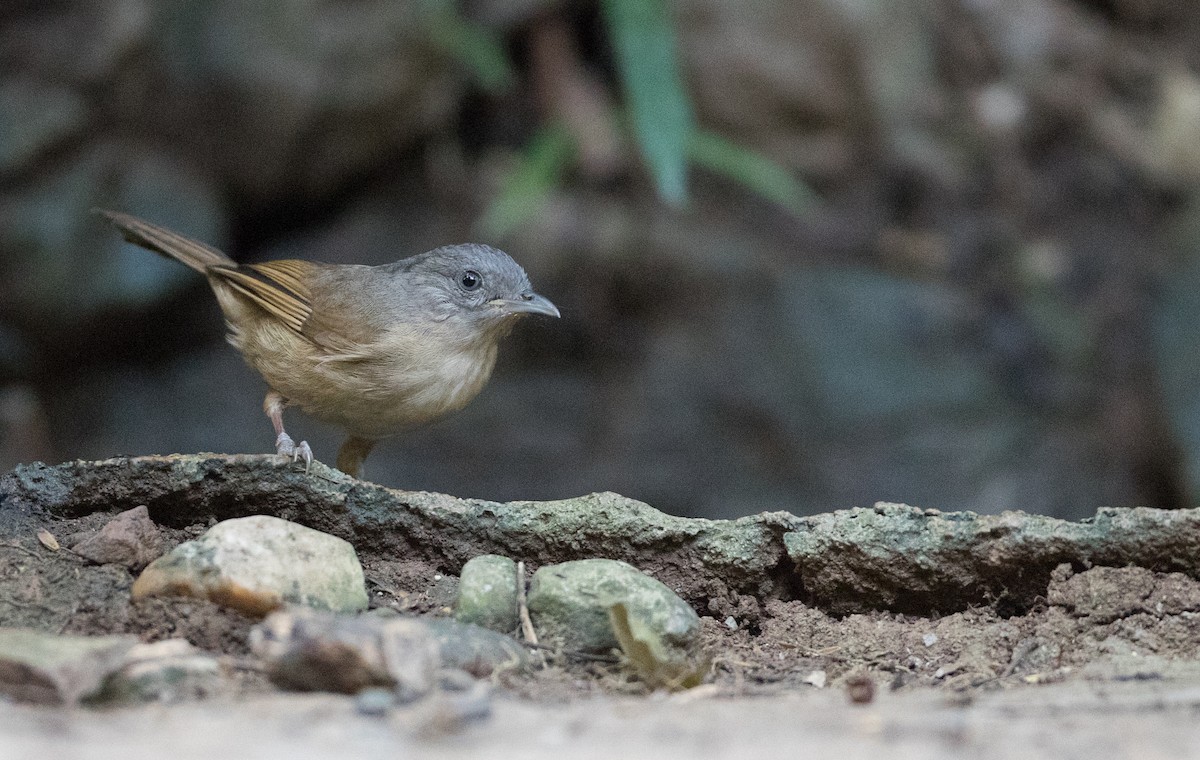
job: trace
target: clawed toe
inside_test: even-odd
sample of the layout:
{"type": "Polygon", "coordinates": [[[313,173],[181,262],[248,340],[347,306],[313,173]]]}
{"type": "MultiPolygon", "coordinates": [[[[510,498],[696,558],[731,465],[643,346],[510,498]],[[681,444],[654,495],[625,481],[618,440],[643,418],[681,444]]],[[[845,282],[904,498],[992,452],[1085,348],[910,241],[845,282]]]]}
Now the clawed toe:
{"type": "Polygon", "coordinates": [[[293,458],[293,463],[300,459],[304,460],[305,465],[305,474],[309,473],[313,459],[313,455],[309,445],[306,441],[302,441],[294,447],[293,458]]]}
{"type": "Polygon", "coordinates": [[[296,450],[296,446],[292,438],[286,433],[280,433],[275,443],[277,454],[281,456],[290,456],[294,454],[296,450]]]}
{"type": "Polygon", "coordinates": [[[276,442],[276,450],[278,455],[283,456],[290,456],[293,462],[303,460],[305,464],[305,474],[309,473],[313,459],[312,449],[306,441],[301,441],[298,445],[294,441],[287,433],[283,432],[278,435],[276,442]]]}

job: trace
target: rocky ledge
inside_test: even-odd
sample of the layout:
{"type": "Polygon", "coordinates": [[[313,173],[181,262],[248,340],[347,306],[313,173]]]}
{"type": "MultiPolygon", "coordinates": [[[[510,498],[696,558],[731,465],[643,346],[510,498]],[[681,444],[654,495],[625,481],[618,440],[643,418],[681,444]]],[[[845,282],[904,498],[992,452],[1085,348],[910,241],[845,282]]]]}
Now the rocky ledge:
{"type": "Polygon", "coordinates": [[[1200,577],[1200,510],[1167,511],[1147,508],[1104,508],[1087,521],[1071,522],[1017,512],[989,515],[951,513],[887,503],[802,518],[780,511],[723,521],[668,516],[645,504],[609,492],[558,501],[502,503],[391,489],[350,478],[317,462],[308,474],[275,456],[202,454],[119,458],[100,461],[24,465],[0,478],[0,523],[35,523],[41,515],[72,517],[100,511],[117,512],[145,504],[155,522],[172,527],[253,515],[272,515],[338,536],[357,548],[421,560],[456,575],[471,558],[488,553],[523,559],[529,567],[599,557],[627,561],[663,582],[699,610],[715,610],[745,594],[767,599],[800,599],[837,615],[877,609],[919,614],[948,613],[986,602],[1023,610],[1045,594],[1054,568],[1065,563],[1076,567],[1132,565],[1200,577]]]}

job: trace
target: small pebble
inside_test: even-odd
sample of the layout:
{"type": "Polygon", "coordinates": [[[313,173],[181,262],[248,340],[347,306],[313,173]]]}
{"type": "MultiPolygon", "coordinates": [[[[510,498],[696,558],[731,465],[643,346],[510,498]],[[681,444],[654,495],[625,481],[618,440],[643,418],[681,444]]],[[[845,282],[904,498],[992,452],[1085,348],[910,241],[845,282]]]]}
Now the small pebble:
{"type": "Polygon", "coordinates": [[[96,533],[72,546],[72,550],[78,555],[98,564],[120,564],[138,571],[163,554],[163,540],[160,530],[150,517],[147,506],[142,505],[121,513],[109,521],[96,533]]]}
{"type": "Polygon", "coordinates": [[[452,697],[452,702],[460,720],[469,721],[479,721],[488,718],[491,714],[492,707],[491,702],[491,688],[487,683],[479,682],[460,696],[452,697]]]}
{"type": "Polygon", "coordinates": [[[372,687],[360,691],[355,698],[355,708],[360,714],[372,716],[384,716],[396,703],[395,693],[390,689],[379,687],[372,687]]]}
{"type": "Polygon", "coordinates": [[[725,626],[731,630],[738,630],[738,624],[733,616],[728,616],[724,622],[725,626]]]}
{"type": "Polygon", "coordinates": [[[362,567],[353,546],[343,539],[267,514],[223,520],[196,539],[182,543],[149,564],[134,583],[130,592],[135,600],[158,596],[190,596],[207,599],[260,618],[288,603],[337,612],[359,612],[369,606],[362,567]]]}
{"type": "Polygon", "coordinates": [[[507,634],[518,628],[518,598],[517,565],[511,558],[491,554],[474,557],[463,566],[460,576],[455,604],[455,618],[461,622],[475,624],[491,630],[507,634]]]}
{"type": "Polygon", "coordinates": [[[875,685],[871,678],[862,674],[849,677],[845,682],[846,694],[849,702],[853,704],[868,704],[873,701],[875,694],[875,685]]]}
{"type": "Polygon", "coordinates": [[[933,633],[927,633],[923,635],[922,640],[926,647],[930,647],[937,643],[938,639],[937,635],[933,633]]]}
{"type": "Polygon", "coordinates": [[[534,574],[528,591],[527,606],[539,639],[545,643],[576,651],[606,653],[620,645],[612,625],[611,610],[617,603],[623,604],[631,625],[661,645],[659,659],[676,663],[687,661],[698,645],[701,627],[700,619],[690,605],[663,583],[626,563],[610,559],[592,558],[541,566],[534,574]]]}
{"type": "Polygon", "coordinates": [[[491,715],[490,689],[486,684],[478,683],[465,693],[439,694],[426,701],[415,712],[417,734],[429,738],[435,738],[456,734],[464,730],[469,724],[485,720],[491,715]]]}
{"type": "Polygon", "coordinates": [[[476,679],[469,673],[463,670],[452,668],[444,668],[439,673],[438,680],[438,684],[441,690],[445,692],[467,692],[474,688],[476,684],[476,679]]]}

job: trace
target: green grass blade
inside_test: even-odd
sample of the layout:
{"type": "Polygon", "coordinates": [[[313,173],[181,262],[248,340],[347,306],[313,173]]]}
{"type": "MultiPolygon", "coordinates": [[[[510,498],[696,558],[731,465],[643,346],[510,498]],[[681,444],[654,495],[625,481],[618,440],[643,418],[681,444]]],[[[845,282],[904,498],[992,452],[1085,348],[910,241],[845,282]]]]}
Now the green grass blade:
{"type": "Polygon", "coordinates": [[[537,213],[549,195],[558,184],[574,156],[574,146],[569,133],[561,124],[553,124],[544,128],[531,139],[516,165],[503,180],[499,191],[487,207],[477,225],[479,233],[489,239],[503,238],[537,213]]]}
{"type": "Polygon", "coordinates": [[[812,189],[774,161],[760,153],[734,143],[718,135],[706,131],[696,130],[689,144],[689,155],[697,165],[735,181],[763,197],[780,205],[797,215],[801,215],[819,203],[819,198],[812,189]]]}
{"type": "Polygon", "coordinates": [[[441,0],[430,0],[425,4],[429,34],[433,44],[468,68],[479,85],[485,90],[494,94],[501,93],[512,87],[516,80],[514,70],[498,35],[487,28],[463,17],[452,4],[441,0]]]}
{"type": "Polygon", "coordinates": [[[683,84],[676,53],[675,31],[665,0],[603,0],[602,9],[613,43],[619,72],[636,139],[642,154],[654,177],[659,195],[672,204],[683,205],[687,198],[687,151],[694,127],[692,107],[683,84]]]}

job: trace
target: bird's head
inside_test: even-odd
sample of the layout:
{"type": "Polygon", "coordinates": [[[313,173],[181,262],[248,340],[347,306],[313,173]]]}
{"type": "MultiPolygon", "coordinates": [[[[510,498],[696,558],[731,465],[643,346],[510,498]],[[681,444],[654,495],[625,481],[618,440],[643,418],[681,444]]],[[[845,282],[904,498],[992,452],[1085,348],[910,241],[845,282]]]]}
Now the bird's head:
{"type": "Polygon", "coordinates": [[[471,324],[485,332],[506,332],[519,317],[530,314],[560,317],[560,312],[550,300],[534,291],[523,268],[506,253],[498,249],[482,244],[459,244],[440,247],[414,258],[409,271],[419,278],[429,297],[431,315],[440,321],[451,319],[471,324]]]}

